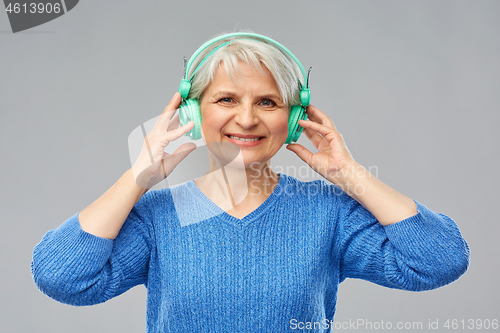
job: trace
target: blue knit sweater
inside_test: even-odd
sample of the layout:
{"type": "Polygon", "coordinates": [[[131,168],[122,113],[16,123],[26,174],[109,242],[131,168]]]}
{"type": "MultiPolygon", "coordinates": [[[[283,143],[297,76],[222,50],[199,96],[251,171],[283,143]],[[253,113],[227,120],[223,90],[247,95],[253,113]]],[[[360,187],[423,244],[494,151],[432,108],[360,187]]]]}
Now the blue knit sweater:
{"type": "Polygon", "coordinates": [[[466,271],[469,263],[469,249],[458,228],[451,218],[434,212],[417,202],[417,214],[400,222],[384,227],[362,206],[336,187],[319,180],[305,183],[281,173],[278,185],[264,203],[241,220],[226,213],[206,197],[192,181],[173,188],[147,192],[133,208],[115,240],[101,238],[81,230],[77,213],[55,230],[49,231],[34,249],[32,267],[34,281],[42,292],[58,301],[77,306],[97,304],[121,294],[136,285],[144,284],[147,288],[147,332],[293,332],[297,323],[317,323],[310,332],[327,332],[334,315],[338,286],[345,278],[361,278],[386,287],[417,291],[433,289],[454,281],[466,271]]]}

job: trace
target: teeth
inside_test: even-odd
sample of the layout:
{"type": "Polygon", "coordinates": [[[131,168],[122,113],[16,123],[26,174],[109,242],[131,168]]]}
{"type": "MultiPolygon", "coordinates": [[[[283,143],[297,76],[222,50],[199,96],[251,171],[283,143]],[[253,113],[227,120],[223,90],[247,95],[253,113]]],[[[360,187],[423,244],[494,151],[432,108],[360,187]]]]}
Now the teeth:
{"type": "Polygon", "coordinates": [[[259,138],[250,138],[252,139],[241,138],[234,136],[229,135],[230,138],[243,141],[256,141],[261,139],[259,138]]]}

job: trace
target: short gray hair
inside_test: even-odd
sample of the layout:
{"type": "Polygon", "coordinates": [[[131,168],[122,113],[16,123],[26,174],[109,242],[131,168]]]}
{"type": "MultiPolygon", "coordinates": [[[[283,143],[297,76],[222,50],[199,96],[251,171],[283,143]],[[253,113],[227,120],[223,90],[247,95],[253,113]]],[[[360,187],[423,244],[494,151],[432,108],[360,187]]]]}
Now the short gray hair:
{"type": "Polygon", "coordinates": [[[220,45],[230,41],[230,43],[218,49],[198,68],[191,81],[191,87],[188,98],[200,100],[205,90],[214,79],[222,63],[230,79],[234,76],[235,72],[239,74],[240,70],[238,62],[241,60],[250,66],[263,72],[264,70],[263,65],[270,72],[276,82],[283,101],[286,105],[300,105],[300,94],[299,77],[303,83],[302,73],[294,60],[277,46],[266,41],[257,38],[244,36],[246,37],[233,37],[225,39],[213,44],[198,56],[191,67],[188,75],[192,75],[192,73],[206,56],[209,53],[220,45]]]}

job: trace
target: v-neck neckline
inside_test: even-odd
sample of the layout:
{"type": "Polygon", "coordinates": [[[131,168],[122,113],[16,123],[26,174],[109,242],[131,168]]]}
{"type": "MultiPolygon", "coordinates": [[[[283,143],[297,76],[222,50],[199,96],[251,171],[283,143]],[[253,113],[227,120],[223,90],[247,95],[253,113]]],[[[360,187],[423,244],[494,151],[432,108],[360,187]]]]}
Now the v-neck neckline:
{"type": "Polygon", "coordinates": [[[286,186],[286,176],[282,174],[278,173],[280,176],[278,182],[270,196],[259,206],[254,210],[242,218],[239,219],[229,214],[217,205],[204,194],[192,180],[186,183],[187,188],[190,192],[193,198],[199,202],[210,211],[215,213],[217,217],[234,226],[241,227],[246,226],[255,220],[270,208],[280,195],[286,186]]]}

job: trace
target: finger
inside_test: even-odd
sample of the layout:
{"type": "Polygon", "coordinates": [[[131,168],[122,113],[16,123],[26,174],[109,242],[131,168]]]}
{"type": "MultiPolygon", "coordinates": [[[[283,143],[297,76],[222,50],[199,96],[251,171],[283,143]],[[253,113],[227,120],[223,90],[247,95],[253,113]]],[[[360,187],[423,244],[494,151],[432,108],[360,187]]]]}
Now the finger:
{"type": "Polygon", "coordinates": [[[335,127],[331,119],[324,113],[313,105],[309,105],[307,108],[308,119],[309,119],[318,123],[323,124],[330,127],[335,128],[335,127]]]}
{"type": "Polygon", "coordinates": [[[326,138],[328,136],[330,136],[326,139],[330,140],[335,136],[340,136],[340,135],[336,130],[334,127],[329,127],[312,121],[306,120],[299,120],[299,125],[301,125],[305,129],[307,128],[315,131],[322,135],[322,136],[326,138]]]}
{"type": "Polygon", "coordinates": [[[173,97],[169,103],[166,107],[163,113],[167,113],[165,112],[176,110],[180,104],[181,100],[181,96],[179,92],[176,92],[173,97]]]}
{"type": "Polygon", "coordinates": [[[309,128],[304,128],[303,131],[315,147],[315,148],[320,149],[318,148],[321,141],[325,139],[324,138],[316,132],[309,128]]]}
{"type": "Polygon", "coordinates": [[[190,122],[186,124],[171,131],[165,131],[165,137],[169,142],[176,140],[191,130],[194,126],[194,121],[190,121],[190,122]]]}
{"type": "Polygon", "coordinates": [[[185,143],[180,146],[171,154],[165,153],[162,161],[162,165],[164,174],[168,176],[177,165],[189,154],[197,148],[196,144],[192,143],[185,143]]]}
{"type": "Polygon", "coordinates": [[[196,144],[195,144],[191,142],[187,142],[189,143],[185,143],[178,147],[171,156],[178,156],[176,161],[179,162],[183,160],[186,156],[197,148],[196,144]]]}
{"type": "Polygon", "coordinates": [[[178,114],[171,119],[168,125],[167,131],[171,131],[178,128],[180,124],[179,116],[178,114]]]}
{"type": "Polygon", "coordinates": [[[306,163],[309,165],[313,155],[308,149],[303,146],[299,144],[293,143],[295,144],[290,144],[286,146],[287,149],[292,151],[300,158],[306,163]]]}
{"type": "Polygon", "coordinates": [[[160,116],[158,120],[153,129],[159,132],[161,132],[165,131],[168,127],[169,123],[176,111],[181,101],[181,98],[180,93],[176,92],[173,97],[165,108],[163,112],[160,116]]]}

